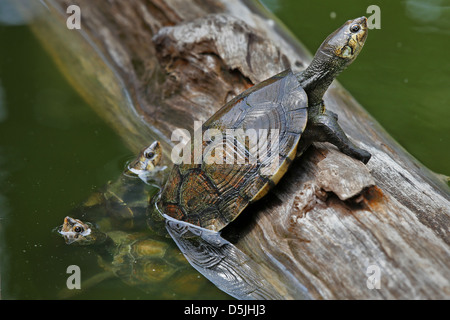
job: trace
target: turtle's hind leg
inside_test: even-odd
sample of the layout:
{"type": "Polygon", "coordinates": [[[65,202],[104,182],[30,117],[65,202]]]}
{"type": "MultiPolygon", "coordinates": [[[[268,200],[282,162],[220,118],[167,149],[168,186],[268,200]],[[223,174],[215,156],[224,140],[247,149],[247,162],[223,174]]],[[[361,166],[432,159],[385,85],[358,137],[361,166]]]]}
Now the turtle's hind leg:
{"type": "Polygon", "coordinates": [[[371,154],[365,150],[357,147],[350,141],[338,123],[336,114],[330,111],[325,111],[324,105],[322,105],[319,112],[314,112],[313,109],[308,118],[308,123],[305,131],[306,139],[304,139],[310,143],[315,142],[328,142],[336,146],[341,152],[366,164],[370,160],[371,154]]]}

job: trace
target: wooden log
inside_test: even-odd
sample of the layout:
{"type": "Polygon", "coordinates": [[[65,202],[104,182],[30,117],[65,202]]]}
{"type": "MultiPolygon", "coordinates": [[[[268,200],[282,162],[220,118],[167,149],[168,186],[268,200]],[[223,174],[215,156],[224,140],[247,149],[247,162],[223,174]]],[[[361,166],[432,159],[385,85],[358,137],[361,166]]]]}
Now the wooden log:
{"type": "MultiPolygon", "coordinates": [[[[327,108],[339,114],[339,121],[344,130],[356,144],[372,153],[372,158],[366,166],[342,154],[329,144],[315,144],[298,160],[270,194],[247,209],[222,235],[257,263],[260,278],[268,281],[276,292],[271,296],[292,299],[306,298],[321,299],[450,299],[450,236],[450,193],[447,185],[399,146],[336,81],[324,96],[327,108]],[[379,275],[379,287],[374,288],[371,279],[379,275]]],[[[108,122],[119,131],[134,152],[154,138],[162,140],[167,161],[172,144],[170,135],[176,127],[192,130],[194,120],[204,121],[227,101],[247,88],[289,67],[296,71],[302,70],[310,62],[310,55],[271,15],[251,1],[203,0],[186,4],[185,0],[148,0],[94,2],[87,0],[68,1],[55,0],[49,14],[42,16],[34,25],[34,30],[65,74],[79,91],[108,122]],[[79,33],[65,29],[66,9],[69,4],[78,4],[82,13],[82,28],[79,33]]]]}

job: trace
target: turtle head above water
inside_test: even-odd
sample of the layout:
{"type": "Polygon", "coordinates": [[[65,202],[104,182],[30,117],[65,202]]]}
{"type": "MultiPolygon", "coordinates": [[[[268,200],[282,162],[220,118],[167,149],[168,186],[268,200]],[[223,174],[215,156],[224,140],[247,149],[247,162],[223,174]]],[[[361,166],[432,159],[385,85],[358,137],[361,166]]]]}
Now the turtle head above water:
{"type": "Polygon", "coordinates": [[[352,62],[353,62],[360,52],[365,42],[368,32],[367,23],[367,19],[365,16],[348,21],[338,29],[326,38],[318,50],[318,53],[321,52],[326,55],[332,57],[334,56],[345,60],[346,66],[352,62]]]}
{"type": "Polygon", "coordinates": [[[90,245],[99,241],[99,239],[94,231],[93,226],[87,223],[82,222],[81,220],[72,218],[66,215],[63,225],[58,229],[58,233],[64,237],[66,244],[76,243],[82,245],[90,245]]]}
{"type": "Polygon", "coordinates": [[[314,106],[321,103],[325,92],[334,79],[348,66],[354,61],[360,52],[364,44],[368,34],[367,21],[367,17],[360,17],[346,22],[324,40],[307,69],[297,74],[298,79],[308,96],[308,106],[314,106]]]}
{"type": "Polygon", "coordinates": [[[154,141],[151,145],[142,150],[137,158],[128,165],[128,170],[138,175],[142,173],[142,172],[146,172],[153,171],[159,163],[161,159],[162,154],[162,150],[161,145],[159,141],[154,141]]]}

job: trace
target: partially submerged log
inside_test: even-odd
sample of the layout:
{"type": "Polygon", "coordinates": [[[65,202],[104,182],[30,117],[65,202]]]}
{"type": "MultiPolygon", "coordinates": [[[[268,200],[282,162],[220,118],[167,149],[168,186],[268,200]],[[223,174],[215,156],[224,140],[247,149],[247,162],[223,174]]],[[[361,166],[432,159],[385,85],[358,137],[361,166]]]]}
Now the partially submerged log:
{"type": "MultiPolygon", "coordinates": [[[[372,153],[372,158],[366,166],[344,155],[328,144],[316,144],[294,163],[286,175],[268,196],[251,206],[222,234],[255,262],[261,279],[267,279],[274,291],[269,297],[293,299],[305,298],[322,299],[429,299],[450,298],[450,193],[447,185],[399,146],[336,81],[324,96],[327,108],[339,114],[339,121],[344,130],[356,144],[372,153]],[[379,289],[372,289],[371,276],[380,276],[379,289]]],[[[57,63],[81,94],[121,134],[134,153],[153,139],[161,140],[166,150],[165,159],[169,160],[172,143],[169,138],[175,128],[184,128],[192,131],[194,120],[206,120],[227,101],[247,88],[289,67],[296,71],[303,70],[310,60],[310,55],[267,13],[250,1],[205,0],[192,2],[187,6],[184,0],[149,0],[94,2],[87,0],[68,1],[56,0],[49,9],[51,14],[34,23],[34,29],[57,63]],[[79,33],[65,29],[66,7],[75,3],[82,9],[82,29],[79,33]]]]}

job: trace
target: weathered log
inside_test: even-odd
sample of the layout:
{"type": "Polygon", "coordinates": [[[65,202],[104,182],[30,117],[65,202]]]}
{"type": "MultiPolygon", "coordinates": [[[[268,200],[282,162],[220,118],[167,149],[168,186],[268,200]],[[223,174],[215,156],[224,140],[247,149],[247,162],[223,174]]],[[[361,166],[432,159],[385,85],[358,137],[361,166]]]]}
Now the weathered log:
{"type": "MultiPolygon", "coordinates": [[[[260,265],[261,277],[268,280],[283,298],[346,299],[427,299],[450,298],[450,236],[450,193],[447,185],[399,146],[336,81],[324,96],[327,108],[339,114],[339,121],[344,130],[356,144],[372,153],[372,158],[366,166],[340,153],[330,144],[315,144],[299,159],[269,195],[250,207],[222,234],[260,265]],[[380,289],[370,289],[367,283],[371,270],[380,271],[380,289]]],[[[71,82],[102,116],[118,130],[132,150],[136,151],[154,138],[162,140],[169,160],[171,144],[170,137],[175,128],[192,129],[194,120],[205,120],[227,101],[250,86],[289,67],[297,71],[303,69],[310,60],[310,55],[266,12],[252,2],[216,0],[193,1],[187,5],[185,0],[111,1],[106,2],[83,0],[71,1],[55,0],[49,8],[51,15],[44,15],[33,26],[35,31],[71,82]],[[78,32],[65,28],[66,8],[75,3],[82,9],[82,30],[78,32]]]]}

